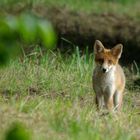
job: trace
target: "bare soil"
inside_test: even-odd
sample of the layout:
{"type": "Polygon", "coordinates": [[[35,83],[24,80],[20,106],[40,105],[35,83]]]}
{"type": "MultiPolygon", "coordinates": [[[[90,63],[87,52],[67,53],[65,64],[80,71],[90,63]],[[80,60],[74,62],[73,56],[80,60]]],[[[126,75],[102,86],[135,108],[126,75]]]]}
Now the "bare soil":
{"type": "Polygon", "coordinates": [[[140,63],[140,54],[139,56],[140,50],[140,22],[138,19],[137,21],[125,15],[115,15],[111,13],[104,13],[100,14],[92,13],[89,14],[76,11],[72,11],[68,9],[64,6],[65,7],[48,7],[41,5],[35,6],[35,7],[28,5],[30,6],[17,7],[9,9],[8,8],[6,12],[14,14],[25,12],[26,10],[31,12],[40,17],[42,17],[46,19],[49,19],[55,28],[56,31],[58,35],[58,42],[57,46],[62,50],[66,51],[71,50],[76,46],[79,46],[83,51],[88,45],[91,53],[93,50],[93,45],[95,40],[98,39],[102,41],[105,45],[105,46],[109,48],[112,47],[118,43],[122,43],[124,46],[124,50],[122,58],[122,62],[125,64],[132,63],[135,59],[136,63],[140,63]],[[70,41],[72,43],[68,43],[66,40],[70,41]],[[66,39],[65,42],[62,38],[66,39]]]}
{"type": "Polygon", "coordinates": [[[40,16],[46,18],[50,20],[54,26],[58,34],[58,44],[59,48],[68,49],[72,48],[72,45],[62,39],[63,37],[71,42],[76,46],[80,46],[81,49],[86,48],[86,46],[89,46],[91,52],[93,49],[93,45],[95,40],[98,39],[102,41],[105,45],[107,47],[112,47],[116,44],[121,42],[124,46],[124,50],[123,57],[122,59],[125,64],[130,63],[131,63],[135,60],[138,64],[140,61],[140,54],[139,56],[140,50],[140,21],[137,21],[131,18],[124,15],[116,15],[109,13],[97,14],[93,13],[89,14],[72,11],[64,7],[59,8],[57,7],[48,8],[42,7],[35,7],[34,10],[35,13],[40,16]]]}

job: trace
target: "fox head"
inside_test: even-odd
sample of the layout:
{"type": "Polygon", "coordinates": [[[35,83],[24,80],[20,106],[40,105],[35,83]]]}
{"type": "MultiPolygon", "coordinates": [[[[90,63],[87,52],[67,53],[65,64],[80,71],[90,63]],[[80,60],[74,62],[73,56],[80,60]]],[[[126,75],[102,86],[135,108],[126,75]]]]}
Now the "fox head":
{"type": "Polygon", "coordinates": [[[99,65],[100,70],[104,73],[107,73],[108,72],[115,67],[115,66],[118,62],[121,56],[122,52],[123,46],[122,44],[118,44],[114,47],[111,49],[106,49],[103,45],[99,40],[96,40],[94,46],[95,62],[98,67],[99,65]]]}

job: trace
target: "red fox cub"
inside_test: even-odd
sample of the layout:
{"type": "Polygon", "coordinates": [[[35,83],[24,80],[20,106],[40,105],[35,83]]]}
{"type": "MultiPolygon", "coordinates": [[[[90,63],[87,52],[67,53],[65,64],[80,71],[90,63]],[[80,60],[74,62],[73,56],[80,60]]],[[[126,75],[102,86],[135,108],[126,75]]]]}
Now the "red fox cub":
{"type": "Polygon", "coordinates": [[[95,92],[96,96],[96,104],[98,109],[102,109],[104,105],[109,110],[120,110],[121,108],[123,96],[123,91],[125,87],[125,76],[123,70],[119,64],[118,63],[122,53],[123,45],[121,44],[116,45],[114,48],[110,49],[106,49],[103,45],[99,40],[96,40],[94,46],[94,50],[95,60],[96,66],[94,70],[92,79],[93,81],[93,88],[95,92]]]}

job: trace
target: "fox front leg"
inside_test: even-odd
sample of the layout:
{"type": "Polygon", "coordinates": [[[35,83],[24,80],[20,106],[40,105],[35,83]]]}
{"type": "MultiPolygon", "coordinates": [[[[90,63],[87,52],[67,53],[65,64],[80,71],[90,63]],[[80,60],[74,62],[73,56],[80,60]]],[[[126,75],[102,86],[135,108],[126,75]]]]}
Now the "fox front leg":
{"type": "Polygon", "coordinates": [[[105,105],[108,110],[112,111],[114,107],[113,96],[114,95],[110,92],[106,92],[104,95],[104,99],[105,105]]]}
{"type": "Polygon", "coordinates": [[[101,110],[103,107],[103,96],[101,95],[96,95],[95,98],[95,102],[98,110],[101,110]]]}

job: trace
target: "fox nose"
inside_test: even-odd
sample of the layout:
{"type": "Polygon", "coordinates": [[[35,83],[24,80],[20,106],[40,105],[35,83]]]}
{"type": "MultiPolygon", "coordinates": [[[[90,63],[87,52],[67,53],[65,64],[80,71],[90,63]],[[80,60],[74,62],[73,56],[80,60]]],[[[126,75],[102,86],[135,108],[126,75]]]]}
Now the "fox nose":
{"type": "Polygon", "coordinates": [[[104,68],[102,69],[103,73],[104,73],[108,70],[104,68]]]}

